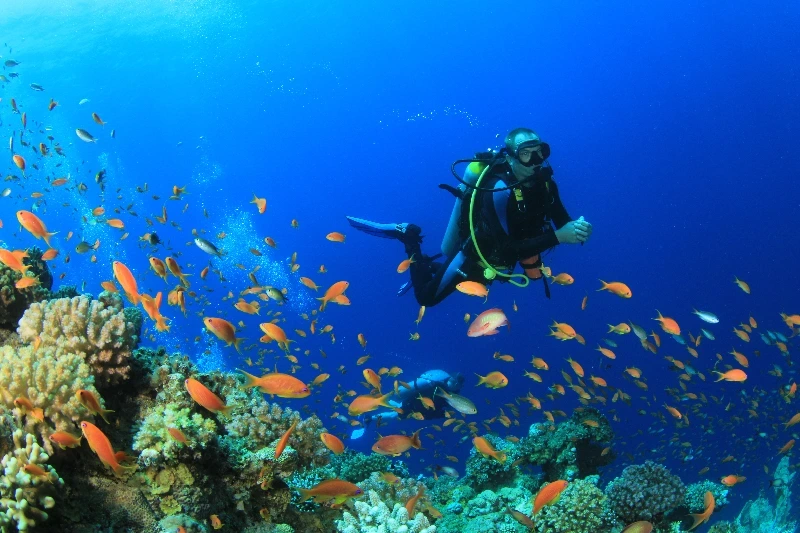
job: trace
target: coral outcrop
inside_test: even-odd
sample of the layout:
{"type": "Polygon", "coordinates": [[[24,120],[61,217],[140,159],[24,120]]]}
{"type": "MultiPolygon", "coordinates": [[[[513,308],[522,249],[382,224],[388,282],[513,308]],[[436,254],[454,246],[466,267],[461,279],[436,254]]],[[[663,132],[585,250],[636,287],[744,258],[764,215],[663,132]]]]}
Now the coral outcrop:
{"type": "Polygon", "coordinates": [[[609,483],[605,490],[609,505],[619,519],[626,523],[630,523],[641,520],[652,521],[658,516],[662,515],[683,504],[685,497],[685,487],[680,478],[674,475],[665,467],[652,461],[648,461],[643,464],[629,466],[623,470],[622,475],[616,478],[609,483]]]}
{"type": "Polygon", "coordinates": [[[15,425],[27,432],[42,436],[40,440],[50,454],[52,450],[48,437],[54,430],[76,432],[79,420],[91,419],[91,414],[79,401],[76,394],[79,389],[87,389],[99,398],[91,368],[80,354],[51,346],[35,348],[27,345],[15,349],[10,346],[0,346],[0,390],[0,402],[14,413],[17,421],[15,425]],[[15,399],[27,398],[35,408],[42,410],[43,418],[39,420],[36,414],[27,412],[24,408],[15,405],[15,399]]]}
{"type": "Polygon", "coordinates": [[[116,384],[129,376],[131,351],[138,345],[141,326],[140,312],[124,312],[122,299],[118,294],[103,292],[94,300],[85,295],[71,298],[61,298],[31,304],[19,321],[18,333],[23,342],[32,343],[39,342],[42,347],[53,347],[82,356],[91,367],[98,387],[116,384]]]}
{"type": "Polygon", "coordinates": [[[435,525],[431,525],[428,519],[423,513],[417,512],[412,519],[406,509],[398,503],[391,509],[383,502],[375,491],[368,491],[367,496],[367,501],[354,501],[355,515],[345,510],[341,520],[336,520],[336,525],[340,533],[435,533],[437,529],[435,525]]]}
{"type": "Polygon", "coordinates": [[[54,508],[56,492],[64,486],[64,482],[58,475],[54,468],[46,463],[50,458],[43,448],[36,443],[35,437],[18,429],[13,435],[14,450],[5,455],[0,462],[2,469],[0,476],[0,531],[25,531],[41,524],[48,519],[48,510],[54,508]]]}
{"type": "Polygon", "coordinates": [[[39,280],[39,285],[22,290],[16,289],[15,284],[21,279],[22,274],[13,270],[0,261],[0,328],[9,329],[15,328],[20,318],[31,303],[40,301],[49,298],[52,285],[52,276],[45,262],[41,260],[42,251],[34,247],[26,250],[28,257],[23,260],[24,264],[28,265],[28,276],[36,276],[39,280]]]}

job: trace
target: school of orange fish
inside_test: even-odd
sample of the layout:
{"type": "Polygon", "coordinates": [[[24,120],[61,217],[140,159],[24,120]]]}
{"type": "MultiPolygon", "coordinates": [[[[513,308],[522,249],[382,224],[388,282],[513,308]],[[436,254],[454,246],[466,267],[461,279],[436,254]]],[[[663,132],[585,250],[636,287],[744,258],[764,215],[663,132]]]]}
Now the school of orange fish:
{"type": "MultiPolygon", "coordinates": [[[[729,453],[716,457],[706,454],[699,476],[713,472],[722,483],[731,487],[746,480],[726,464],[757,461],[756,449],[765,441],[776,457],[792,451],[796,436],[787,431],[800,421],[800,412],[792,414],[797,385],[784,374],[782,365],[791,365],[790,340],[800,332],[800,314],[779,313],[787,332],[760,334],[768,352],[753,349],[749,357],[736,348],[724,355],[706,347],[716,340],[709,331],[688,332],[701,324],[680,325],[676,319],[653,310],[659,329],[648,332],[632,321],[609,325],[608,333],[622,337],[633,333],[643,350],[653,355],[668,351],[662,344],[662,335],[672,336],[685,356],[663,355],[669,373],[658,377],[657,390],[642,370],[630,364],[620,373],[588,376],[576,358],[567,358],[556,379],[546,377],[557,362],[535,354],[527,365],[513,355],[496,352],[485,363],[508,365],[504,371],[496,370],[477,377],[477,385],[500,390],[512,380],[530,380],[532,392],[493,410],[491,417],[477,419],[477,409],[467,397],[439,392],[450,407],[442,424],[430,424],[426,437],[434,441],[435,456],[457,461],[445,448],[445,429],[470,440],[479,453],[504,463],[506,455],[493,449],[480,433],[497,432],[502,425],[513,442],[512,427],[520,426],[520,405],[553,423],[566,412],[546,406],[570,394],[582,406],[604,406],[614,423],[634,414],[654,416],[664,430],[659,450],[681,460],[691,448],[696,451],[712,447],[707,431],[735,436],[743,431],[736,426],[746,423],[763,438],[731,446],[729,453]],[[774,376],[774,389],[745,388],[752,357],[760,359],[753,369],[774,376]],[[713,395],[695,391],[709,372],[717,377],[713,395]],[[687,436],[693,419],[703,419],[704,433],[687,436]],[[712,405],[731,413],[729,417],[710,416],[712,405]],[[610,404],[630,405],[631,413],[610,404]]],[[[186,316],[193,308],[206,329],[232,350],[248,356],[242,360],[248,367],[261,368],[262,375],[241,370],[246,385],[273,397],[299,400],[322,388],[333,372],[325,372],[327,354],[300,346],[307,340],[326,334],[335,343],[334,327],[327,319],[329,305],[349,306],[348,281],[341,280],[322,286],[303,275],[295,252],[285,267],[298,280],[297,288],[271,286],[258,280],[258,267],[248,270],[249,285],[231,290],[222,299],[234,312],[259,316],[269,301],[281,306],[294,290],[314,291],[320,306],[294,317],[268,308],[261,324],[260,344],[242,345],[245,321],[205,315],[209,295],[192,289],[188,277],[196,274],[202,285],[212,272],[225,283],[221,270],[179,263],[180,253],[157,258],[157,228],[176,233],[182,228],[175,219],[191,208],[188,202],[179,210],[167,206],[183,203],[189,187],[173,185],[167,192],[170,198],[143,220],[149,230],[139,238],[141,255],[127,264],[116,260],[99,290],[121,291],[132,306],[140,305],[152,322],[147,326],[158,332],[170,331],[170,319],[162,314],[163,293],[147,294],[139,285],[149,286],[153,275],[168,283],[171,275],[179,282],[167,292],[166,303],[186,316]],[[306,366],[315,372],[306,382],[296,377],[306,366]],[[278,373],[278,364],[289,369],[278,373]]],[[[119,240],[128,238],[127,227],[141,225],[133,205],[109,207],[113,200],[106,195],[107,176],[102,168],[95,174],[95,185],[42,171],[44,160],[52,170],[60,168],[68,151],[42,124],[47,113],[58,113],[60,105],[52,99],[45,109],[27,109],[21,96],[0,105],[19,116],[20,126],[9,139],[11,172],[4,179],[10,185],[1,195],[24,205],[32,202],[43,214],[19,208],[15,216],[24,233],[7,226],[1,236],[7,243],[12,233],[19,249],[0,249],[0,262],[23,275],[15,289],[25,291],[38,284],[24,263],[31,236],[47,245],[42,258],[54,265],[70,262],[69,242],[74,234],[71,229],[48,227],[47,200],[56,188],[66,188],[76,195],[97,194],[97,206],[74,221],[76,225],[100,222],[120,231],[119,240]],[[42,120],[29,121],[28,111],[42,120]]],[[[403,412],[387,402],[405,383],[399,377],[404,371],[392,361],[374,361],[378,369],[363,367],[364,391],[338,389],[330,394],[335,405],[342,407],[330,417],[358,427],[360,415],[382,408],[396,409],[402,417],[425,421],[425,410],[433,409],[435,398],[419,396],[424,412],[403,412]]],[[[99,427],[84,421],[80,429],[99,458],[119,476],[126,471],[119,456],[99,427]]],[[[510,323],[507,312],[493,307],[474,317],[464,314],[468,337],[495,335],[510,323]]],[[[411,435],[384,435],[371,446],[375,453],[398,456],[422,447],[420,429],[411,435]]],[[[358,493],[357,488],[340,480],[331,480],[303,493],[303,497],[339,503],[358,493]]],[[[191,396],[201,407],[224,416],[229,406],[199,381],[190,377],[184,385],[191,396]]],[[[548,334],[558,341],[587,345],[583,336],[569,323],[554,321],[548,334]]],[[[747,347],[760,326],[752,315],[732,329],[738,344],[747,347]]],[[[367,337],[361,332],[356,336],[363,353],[351,360],[334,364],[342,375],[351,366],[361,367],[373,359],[367,352],[367,337]]],[[[533,503],[533,513],[556,498],[565,485],[556,482],[544,487],[533,503]]],[[[598,290],[625,299],[634,297],[631,288],[621,281],[602,282],[598,290]]],[[[476,282],[462,282],[457,291],[489,302],[489,287],[476,282]]],[[[344,452],[344,434],[324,433],[323,442],[335,455],[344,452]]],[[[90,261],[96,264],[102,244],[98,238],[94,243],[80,242],[74,249],[77,254],[92,253],[90,261]]],[[[205,231],[192,230],[196,245],[213,256],[223,253],[204,238],[205,231]]],[[[593,350],[613,361],[617,342],[604,338],[593,350]]],[[[543,272],[554,284],[567,286],[576,282],[568,273],[556,274],[543,266],[543,272]]],[[[258,216],[267,214],[267,199],[255,195],[249,202],[258,216]]],[[[50,438],[61,446],[79,445],[73,435],[55,434],[50,438]]],[[[83,401],[91,411],[105,417],[98,400],[90,394],[83,401]]],[[[83,142],[96,143],[98,139],[80,127],[75,134],[83,142]]],[[[695,517],[695,527],[713,513],[713,497],[702,514],[695,517]]],[[[332,231],[324,239],[345,246],[345,235],[332,231]]],[[[274,452],[279,456],[291,438],[291,426],[274,452]]],[[[414,261],[414,257],[401,260],[395,271],[403,274],[414,261]]],[[[718,322],[713,313],[693,311],[705,323],[718,322]]],[[[749,295],[750,286],[736,277],[735,286],[749,295]]],[[[106,124],[95,111],[89,116],[99,127],[106,124]]],[[[151,190],[146,182],[135,190],[144,197],[151,190]]],[[[262,239],[270,249],[279,246],[271,236],[262,239]]],[[[622,442],[635,441],[642,431],[624,436],[622,442]]],[[[255,257],[267,254],[255,245],[250,250],[255,257]]],[[[421,324],[426,310],[421,307],[414,322],[421,324]]],[[[584,311],[590,301],[587,294],[579,304],[584,311]]],[[[419,332],[410,334],[410,341],[422,341],[419,332]]],[[[295,218],[286,223],[297,230],[300,224],[295,218]]],[[[328,274],[324,264],[313,275],[328,274]]],[[[63,203],[61,221],[70,204],[63,203]]],[[[225,234],[217,234],[216,242],[224,242],[225,234]]],[[[174,439],[186,438],[176,429],[174,439]]],[[[155,203],[162,199],[158,194],[151,195],[155,203]]],[[[116,200],[124,198],[117,189],[116,200]]]]}

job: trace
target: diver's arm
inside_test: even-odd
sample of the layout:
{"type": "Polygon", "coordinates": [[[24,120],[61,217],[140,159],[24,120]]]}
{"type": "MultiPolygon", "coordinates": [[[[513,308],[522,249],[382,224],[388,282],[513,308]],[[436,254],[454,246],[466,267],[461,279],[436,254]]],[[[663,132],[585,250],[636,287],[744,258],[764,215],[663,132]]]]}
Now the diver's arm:
{"type": "Polygon", "coordinates": [[[572,220],[572,219],[567,212],[560,198],[558,188],[555,182],[551,178],[550,183],[550,188],[552,196],[552,203],[548,215],[554,223],[556,228],[559,229],[572,220]]]}

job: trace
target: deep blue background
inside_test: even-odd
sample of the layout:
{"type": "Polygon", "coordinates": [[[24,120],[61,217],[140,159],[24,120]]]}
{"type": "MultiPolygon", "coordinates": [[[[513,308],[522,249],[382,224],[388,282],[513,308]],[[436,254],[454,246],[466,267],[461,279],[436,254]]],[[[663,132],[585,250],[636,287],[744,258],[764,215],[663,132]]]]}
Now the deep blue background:
{"type": "MultiPolygon", "coordinates": [[[[618,416],[616,451],[636,451],[634,461],[622,455],[608,474],[646,458],[661,458],[689,484],[707,464],[711,478],[734,473],[747,475],[747,482],[733,490],[734,511],[768,482],[761,465],[792,435],[780,426],[796,410],[778,397],[777,388],[791,384],[794,373],[774,347],[740,342],[730,330],[753,315],[764,329],[789,333],[777,313],[799,313],[797,274],[798,164],[796,142],[800,121],[799,37],[800,7],[790,2],[696,2],[554,3],[404,2],[402,7],[372,3],[218,1],[34,2],[13,0],[0,6],[3,59],[16,58],[20,76],[0,88],[3,139],[16,132],[15,149],[31,163],[41,159],[19,144],[19,117],[9,110],[12,96],[28,115],[27,141],[42,142],[47,124],[67,158],[49,157],[0,203],[0,239],[11,249],[35,244],[30,234],[17,232],[14,211],[34,205],[29,192],[46,191],[39,210],[63,253],[55,263],[65,280],[94,292],[111,276],[111,260],[125,260],[148,292],[172,288],[147,271],[147,251],[137,247],[137,238],[150,229],[143,222],[166,206],[183,230],[156,224],[156,229],[177,257],[208,304],[192,300],[187,320],[170,307],[161,311],[174,319],[171,334],[159,334],[154,342],[188,353],[205,366],[242,367],[242,357],[202,333],[201,315],[247,321],[246,345],[256,342],[258,321],[235,311],[224,295],[247,287],[246,271],[260,263],[259,281],[289,288],[286,332],[308,325],[296,315],[316,307],[296,276],[306,275],[324,287],[340,279],[349,279],[352,307],[330,307],[318,321],[335,325],[335,345],[327,336],[297,341],[312,353],[298,374],[309,381],[318,373],[307,365],[314,360],[333,375],[311,405],[325,419],[337,384],[360,391],[356,333],[366,334],[372,367],[401,365],[406,379],[432,366],[471,374],[504,370],[512,385],[500,391],[475,390],[472,376],[463,391],[477,401],[481,420],[496,415],[500,406],[530,391],[549,409],[571,410],[579,405],[572,391],[556,403],[545,398],[569,355],[634,397],[632,407],[609,403],[603,411],[618,416]],[[457,294],[425,314],[418,343],[408,341],[419,308],[411,295],[397,299],[402,246],[351,231],[343,215],[417,223],[425,229],[424,251],[436,252],[453,202],[437,185],[451,183],[450,162],[499,143],[511,128],[533,127],[552,147],[551,161],[567,210],[594,223],[594,235],[585,247],[562,246],[547,259],[555,272],[568,272],[577,280],[572,287],[554,287],[552,300],[546,301],[538,284],[524,290],[493,284],[488,304],[507,311],[512,328],[492,338],[467,339],[462,315],[487,309],[480,300],[457,294]],[[717,341],[702,343],[697,361],[664,334],[658,357],[642,351],[633,335],[619,339],[618,359],[605,369],[595,348],[610,324],[631,320],[652,329],[657,308],[696,335],[703,324],[691,314],[693,306],[718,313],[717,341]],[[661,405],[677,403],[664,389],[678,387],[677,372],[667,372],[666,354],[691,363],[709,378],[719,352],[729,365],[733,346],[751,358],[746,385],[690,381],[688,390],[710,396],[690,414],[690,427],[677,429],[661,405]],[[82,224],[79,218],[101,202],[92,176],[102,167],[108,170],[107,210],[133,202],[139,218],[122,213],[129,239],[102,225],[82,224]],[[203,230],[230,255],[213,261],[230,281],[222,285],[210,274],[207,293],[197,277],[209,258],[189,243],[192,229],[203,230]],[[572,323],[587,340],[587,347],[546,337],[552,319],[572,323]],[[545,358],[552,366],[541,385],[521,376],[532,354],[545,358]],[[45,191],[46,179],[67,175],[91,186],[86,196],[67,189],[45,191]],[[596,291],[600,279],[625,281],[635,293],[630,301],[596,291]],[[79,238],[103,240],[96,265],[72,250],[79,238]],[[641,368],[650,388],[644,395],[621,374],[627,365],[641,368]],[[94,133],[99,143],[83,144],[73,133],[78,126],[94,133]],[[696,460],[683,464],[678,442],[691,442],[696,460]],[[268,198],[267,214],[255,215],[252,193],[268,198]],[[166,201],[172,185],[188,186],[181,202],[166,201]],[[290,276],[286,259],[297,250],[300,273],[290,276]],[[735,275],[751,283],[752,295],[746,295],[732,283],[735,275]],[[347,233],[345,245],[324,240],[334,230],[347,233]],[[493,361],[494,351],[515,355],[516,363],[493,361]],[[278,251],[267,248],[261,240],[269,234],[278,242],[278,251]],[[103,128],[90,121],[93,110],[109,123],[103,128]],[[757,420],[745,412],[758,399],[757,420]],[[42,94],[29,89],[32,81],[46,87],[42,94]],[[579,303],[589,293],[589,308],[581,313],[579,303]],[[257,258],[246,250],[254,246],[267,255],[257,258]],[[766,374],[780,364],[784,378],[766,374]],[[148,195],[132,191],[148,181],[148,195]],[[344,377],[335,370],[342,363],[350,370],[344,377]],[[50,97],[61,105],[48,113],[50,97]]],[[[423,438],[427,451],[412,454],[431,464],[432,440],[423,438]]],[[[521,436],[540,413],[511,428],[521,436]]],[[[375,434],[372,430],[354,446],[366,450],[375,434]]],[[[19,174],[7,152],[5,174],[19,174]]],[[[470,445],[457,447],[462,466],[470,445]]],[[[422,425],[403,422],[397,431],[422,425]]]]}

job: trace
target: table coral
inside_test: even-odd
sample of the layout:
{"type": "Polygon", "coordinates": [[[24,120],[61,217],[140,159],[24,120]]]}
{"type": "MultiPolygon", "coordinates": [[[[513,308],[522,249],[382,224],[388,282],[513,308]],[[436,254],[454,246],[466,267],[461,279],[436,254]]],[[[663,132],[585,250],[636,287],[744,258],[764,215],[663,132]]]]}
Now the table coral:
{"type": "Polygon", "coordinates": [[[49,457],[42,447],[37,444],[34,436],[19,429],[13,433],[14,450],[5,455],[0,463],[2,470],[0,477],[0,531],[13,531],[13,525],[21,532],[40,524],[48,519],[48,510],[54,507],[56,491],[63,487],[64,483],[53,467],[47,464],[49,457]],[[27,465],[35,465],[46,471],[47,478],[36,476],[28,473],[22,468],[27,465]]]}
{"type": "Polygon", "coordinates": [[[31,304],[19,321],[18,333],[24,342],[32,343],[38,338],[42,347],[57,347],[70,352],[82,354],[91,367],[100,387],[116,384],[129,376],[131,351],[138,345],[141,325],[134,314],[124,312],[122,298],[117,294],[103,292],[96,301],[85,295],[76,297],[55,299],[31,304]]]}

